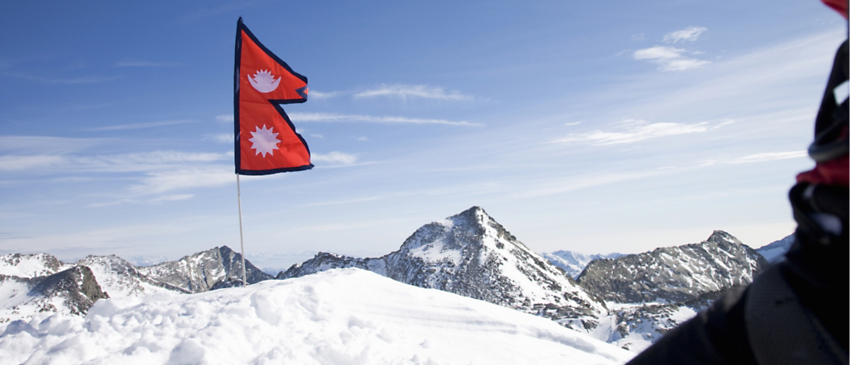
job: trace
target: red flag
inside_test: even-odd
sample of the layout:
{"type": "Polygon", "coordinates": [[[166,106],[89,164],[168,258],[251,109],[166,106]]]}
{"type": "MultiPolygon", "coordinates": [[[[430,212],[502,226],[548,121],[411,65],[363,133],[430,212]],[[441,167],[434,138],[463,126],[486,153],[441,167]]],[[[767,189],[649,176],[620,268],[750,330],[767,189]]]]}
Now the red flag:
{"type": "Polygon", "coordinates": [[[234,82],[234,111],[235,159],[236,173],[244,175],[263,175],[281,172],[307,170],[313,167],[310,160],[310,152],[305,140],[296,132],[294,126],[280,105],[292,103],[302,103],[306,101],[308,90],[306,77],[295,72],[283,61],[263,45],[258,40],[243,23],[240,16],[237,25],[234,82]]]}

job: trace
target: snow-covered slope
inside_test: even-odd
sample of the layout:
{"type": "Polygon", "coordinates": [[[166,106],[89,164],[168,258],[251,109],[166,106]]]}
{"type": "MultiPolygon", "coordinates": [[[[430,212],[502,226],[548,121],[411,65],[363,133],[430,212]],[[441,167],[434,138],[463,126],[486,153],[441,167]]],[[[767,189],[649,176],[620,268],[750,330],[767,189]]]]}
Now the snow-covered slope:
{"type": "Polygon", "coordinates": [[[775,241],[756,250],[760,254],[770,263],[774,263],[783,259],[785,254],[790,248],[794,241],[794,233],[779,240],[775,241]]]}
{"type": "Polygon", "coordinates": [[[68,315],[76,315],[85,314],[90,307],[99,299],[108,298],[97,283],[91,270],[85,266],[74,266],[70,268],[48,276],[39,276],[32,278],[23,278],[15,276],[0,275],[0,329],[12,321],[31,318],[38,313],[56,313],[68,315]]]}
{"type": "Polygon", "coordinates": [[[14,322],[0,336],[0,364],[112,364],[281,364],[622,364],[633,355],[622,350],[560,326],[550,321],[491,304],[435,290],[424,289],[402,284],[363,270],[335,270],[291,280],[267,281],[242,288],[234,288],[181,296],[152,296],[99,301],[86,317],[42,315],[27,322],[14,322]]]}
{"type": "Polygon", "coordinates": [[[0,256],[0,275],[14,276],[22,278],[30,278],[51,275],[70,267],[64,264],[55,257],[51,255],[42,253],[36,254],[9,254],[0,256]]]}
{"type": "MultiPolygon", "coordinates": [[[[117,256],[89,256],[73,264],[61,262],[49,254],[12,254],[0,256],[0,326],[15,320],[32,318],[36,313],[43,312],[84,315],[95,300],[109,297],[114,298],[137,297],[153,294],[188,294],[189,290],[153,278],[127,261],[117,256]]],[[[211,289],[205,285],[208,279],[213,285],[228,286],[228,280],[241,273],[241,258],[226,247],[222,247],[185,257],[183,261],[167,262],[152,268],[143,268],[167,279],[179,278],[186,287],[202,291],[211,289]]],[[[269,275],[260,273],[248,262],[249,272],[254,274],[248,279],[269,279],[269,275]]]]}
{"type": "MultiPolygon", "coordinates": [[[[241,280],[242,274],[242,263],[241,255],[226,246],[222,246],[190,255],[175,261],[164,262],[153,266],[137,268],[140,273],[156,281],[163,282],[193,293],[211,290],[217,284],[224,285],[231,280],[241,280]]],[[[272,278],[246,260],[246,274],[248,283],[254,283],[272,278]]]]}
{"type": "Polygon", "coordinates": [[[184,294],[189,292],[183,289],[152,279],[141,273],[129,262],[115,255],[103,256],[93,256],[91,255],[75,263],[78,265],[85,265],[91,269],[98,283],[104,291],[108,293],[111,297],[134,297],[157,293],[184,294]]]}
{"type": "Polygon", "coordinates": [[[418,229],[402,244],[399,250],[379,258],[355,258],[323,253],[278,275],[280,279],[303,276],[333,268],[356,267],[372,271],[404,283],[426,288],[433,288],[537,314],[544,309],[557,311],[576,320],[565,324],[569,326],[580,326],[582,317],[594,318],[608,312],[604,304],[579,286],[573,279],[519,241],[479,207],[473,207],[465,211],[441,221],[428,224],[418,229]]]}
{"type": "Polygon", "coordinates": [[[646,253],[625,256],[614,260],[607,259],[592,261],[578,279],[582,287],[608,300],[621,303],[654,302],[660,300],[675,302],[693,300],[706,293],[724,290],[734,286],[747,285],[759,271],[767,266],[767,261],[753,249],[741,243],[738,239],[723,231],[714,231],[708,239],[700,243],[673,247],[662,247],[646,253]]]}
{"type": "Polygon", "coordinates": [[[544,253],[541,255],[556,266],[562,268],[570,277],[577,278],[588,264],[592,261],[602,259],[615,259],[625,255],[619,253],[599,254],[588,255],[572,251],[561,250],[549,253],[544,253]]]}

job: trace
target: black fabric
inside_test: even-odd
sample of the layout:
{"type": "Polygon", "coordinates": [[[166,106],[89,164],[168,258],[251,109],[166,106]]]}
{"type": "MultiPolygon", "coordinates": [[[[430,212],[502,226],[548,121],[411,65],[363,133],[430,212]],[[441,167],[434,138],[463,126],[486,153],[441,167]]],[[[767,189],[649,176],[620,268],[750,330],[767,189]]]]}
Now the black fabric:
{"type": "Polygon", "coordinates": [[[848,79],[848,41],[845,41],[838,50],[835,56],[832,70],[827,83],[815,123],[814,140],[809,149],[809,155],[815,160],[821,162],[826,161],[847,153],[848,149],[847,129],[848,123],[848,99],[844,100],[840,105],[835,102],[834,89],[848,79]]]}
{"type": "Polygon", "coordinates": [[[833,89],[848,79],[848,67],[850,67],[848,63],[848,41],[845,41],[839,48],[836,53],[831,73],[829,77],[822,101],[816,120],[815,129],[815,137],[826,128],[833,123],[833,114],[836,108],[836,103],[833,93],[833,89]]]}
{"type": "Polygon", "coordinates": [[[747,326],[747,337],[755,359],[760,364],[793,365],[828,364],[846,364],[848,360],[847,353],[842,346],[826,329],[823,323],[814,316],[811,310],[803,305],[798,294],[789,284],[782,272],[785,265],[784,263],[770,267],[761,273],[753,284],[748,287],[746,299],[745,321],[747,326]]]}
{"type": "Polygon", "coordinates": [[[850,250],[848,243],[848,188],[801,183],[792,188],[789,194],[798,228],[795,233],[795,243],[786,255],[786,260],[782,266],[782,272],[788,283],[798,295],[802,304],[811,311],[826,328],[829,333],[842,345],[845,352],[848,350],[850,318],[850,300],[848,300],[848,288],[850,288],[850,271],[850,250]],[[825,231],[813,217],[817,214],[828,214],[839,219],[842,226],[842,232],[837,235],[825,231]]]}

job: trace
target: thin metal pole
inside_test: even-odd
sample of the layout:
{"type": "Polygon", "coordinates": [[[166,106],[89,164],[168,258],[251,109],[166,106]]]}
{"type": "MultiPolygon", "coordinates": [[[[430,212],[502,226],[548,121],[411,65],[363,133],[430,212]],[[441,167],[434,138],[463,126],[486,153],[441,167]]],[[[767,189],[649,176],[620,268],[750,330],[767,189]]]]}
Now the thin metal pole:
{"type": "Polygon", "coordinates": [[[239,174],[236,174],[237,180],[237,192],[239,215],[240,241],[241,247],[242,264],[242,268],[243,286],[247,286],[246,272],[245,257],[244,244],[242,222],[241,197],[241,192],[240,185],[239,174]]]}

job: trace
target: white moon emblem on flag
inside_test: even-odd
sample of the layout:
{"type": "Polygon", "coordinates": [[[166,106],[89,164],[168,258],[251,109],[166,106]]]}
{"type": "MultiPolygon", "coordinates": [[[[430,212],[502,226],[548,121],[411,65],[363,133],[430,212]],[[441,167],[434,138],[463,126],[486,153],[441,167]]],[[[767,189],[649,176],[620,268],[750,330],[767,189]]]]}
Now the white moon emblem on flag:
{"type": "Polygon", "coordinates": [[[251,133],[253,138],[248,140],[253,143],[251,148],[256,150],[256,155],[262,154],[262,158],[266,158],[266,154],[273,155],[274,150],[278,149],[277,144],[281,142],[281,141],[277,139],[278,133],[273,133],[273,128],[266,129],[265,125],[262,128],[256,127],[256,131],[251,133]]]}
{"type": "Polygon", "coordinates": [[[268,93],[274,91],[278,87],[280,80],[279,76],[276,80],[273,74],[267,70],[258,70],[253,76],[249,75],[248,76],[249,81],[254,88],[258,91],[262,93],[268,93]]]}

